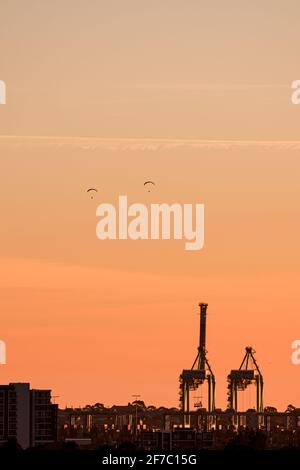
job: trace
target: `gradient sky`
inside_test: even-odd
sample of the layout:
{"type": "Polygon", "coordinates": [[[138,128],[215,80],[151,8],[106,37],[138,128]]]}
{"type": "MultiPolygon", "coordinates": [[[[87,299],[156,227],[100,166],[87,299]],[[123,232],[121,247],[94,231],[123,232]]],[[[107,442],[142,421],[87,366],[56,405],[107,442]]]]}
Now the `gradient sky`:
{"type": "MultiPolygon", "coordinates": [[[[291,364],[291,342],[300,337],[299,244],[300,106],[291,105],[291,83],[300,76],[298,55],[300,3],[296,1],[226,1],[93,1],[60,0],[47,2],[11,0],[1,7],[0,32],[0,78],[7,84],[7,104],[0,107],[0,194],[2,220],[0,238],[0,282],[1,338],[7,342],[7,365],[1,367],[1,381],[30,381],[33,387],[52,388],[61,406],[94,403],[126,403],[138,392],[148,404],[178,405],[178,377],[182,369],[192,365],[196,352],[198,333],[197,301],[208,302],[208,352],[217,380],[217,406],[226,406],[226,375],[241,364],[245,346],[254,346],[266,382],[265,403],[283,409],[290,403],[299,403],[300,368],[291,364]],[[97,205],[101,202],[116,202],[119,194],[127,194],[130,202],[205,203],[205,249],[199,252],[185,252],[183,241],[99,241],[95,235],[97,205]],[[150,179],[156,182],[155,192],[144,191],[143,182],[150,179]],[[85,192],[90,186],[100,190],[93,201],[85,192]]],[[[241,401],[247,409],[255,393],[249,390],[241,401]]]]}

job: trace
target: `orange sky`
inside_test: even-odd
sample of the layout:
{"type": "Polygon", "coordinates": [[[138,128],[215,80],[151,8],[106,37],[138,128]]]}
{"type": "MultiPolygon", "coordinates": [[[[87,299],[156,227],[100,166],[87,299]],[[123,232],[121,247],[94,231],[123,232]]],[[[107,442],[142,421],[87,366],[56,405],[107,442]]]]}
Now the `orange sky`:
{"type": "MultiPolygon", "coordinates": [[[[0,237],[0,287],[1,337],[7,343],[7,365],[1,367],[1,382],[30,381],[33,387],[52,388],[61,406],[94,403],[127,403],[137,392],[148,403],[178,406],[178,377],[182,369],[193,365],[198,337],[197,301],[208,302],[208,352],[217,381],[217,406],[226,406],[226,375],[241,364],[245,346],[252,345],[265,378],[265,403],[283,409],[289,403],[299,404],[300,366],[291,365],[291,343],[300,335],[299,246],[300,107],[290,104],[290,84],[300,76],[294,45],[299,39],[299,3],[274,1],[254,1],[242,7],[239,1],[218,2],[134,1],[93,2],[88,8],[83,0],[63,0],[46,5],[30,0],[22,3],[13,0],[1,7],[0,50],[0,78],[7,84],[7,104],[0,107],[0,194],[2,219],[0,237]],[[205,248],[199,252],[184,251],[184,241],[101,241],[96,238],[96,206],[102,202],[116,203],[119,194],[127,194],[129,202],[205,203],[205,248]],[[156,190],[148,194],[142,183],[150,178],[156,182],[156,190]],[[94,201],[86,193],[87,187],[99,188],[94,201]]],[[[244,397],[244,407],[249,407],[250,399],[250,391],[244,397]]]]}
{"type": "Polygon", "coordinates": [[[177,405],[177,379],[181,369],[191,365],[195,356],[198,336],[197,304],[199,300],[208,302],[208,351],[218,381],[217,404],[224,407],[226,399],[226,376],[230,369],[239,366],[245,345],[254,346],[266,381],[266,403],[283,407],[289,402],[296,402],[299,377],[297,366],[290,365],[291,343],[297,336],[299,297],[299,200],[297,196],[299,167],[298,150],[286,150],[286,143],[269,145],[268,149],[246,144],[241,148],[220,149],[217,142],[208,150],[199,142],[194,149],[187,144],[170,149],[161,143],[158,148],[128,149],[123,142],[115,142],[116,150],[109,150],[107,143],[90,140],[90,145],[58,143],[53,139],[41,144],[34,140],[0,139],[3,168],[1,188],[2,209],[0,299],[2,315],[2,337],[7,342],[8,364],[2,368],[2,380],[30,380],[35,387],[52,387],[61,404],[82,404],[99,401],[109,404],[129,401],[133,393],[139,392],[148,403],[177,405]],[[127,194],[129,202],[205,202],[205,249],[197,252],[184,251],[183,241],[100,241],[95,236],[97,204],[101,202],[116,202],[118,194],[127,194]],[[155,191],[149,194],[142,185],[149,174],[157,183],[155,191]],[[94,200],[85,192],[88,186],[96,186],[99,191],[94,200]]]}

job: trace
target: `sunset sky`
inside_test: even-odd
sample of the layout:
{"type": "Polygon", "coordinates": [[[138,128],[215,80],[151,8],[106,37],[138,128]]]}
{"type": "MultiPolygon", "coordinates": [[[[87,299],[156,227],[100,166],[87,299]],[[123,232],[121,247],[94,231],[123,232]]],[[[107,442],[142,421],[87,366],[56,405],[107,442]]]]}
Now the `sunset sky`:
{"type": "MultiPolygon", "coordinates": [[[[101,402],[107,405],[128,403],[138,393],[147,404],[178,406],[178,378],[182,368],[190,368],[196,356],[199,324],[198,301],[208,302],[207,353],[217,380],[216,407],[226,407],[226,375],[241,364],[245,346],[253,346],[265,380],[265,404],[284,409],[290,403],[300,406],[300,366],[291,365],[291,342],[300,338],[300,249],[300,208],[299,187],[300,165],[300,107],[291,103],[291,82],[300,78],[298,53],[300,5],[298,1],[265,1],[240,2],[164,0],[93,1],[63,0],[48,2],[11,0],[1,7],[0,32],[0,79],[7,83],[7,105],[0,105],[0,190],[1,210],[0,255],[0,338],[7,344],[7,364],[0,367],[0,383],[27,381],[35,388],[51,388],[60,406],[101,402]],[[185,251],[183,241],[101,241],[96,238],[96,207],[102,202],[116,203],[119,195],[127,195],[130,203],[205,203],[205,245],[203,251],[185,251]],[[149,194],[142,184],[151,178],[157,185],[149,194]],[[99,190],[93,201],[85,191],[91,186],[99,190]]],[[[240,398],[245,409],[253,405],[254,389],[240,398]]]]}

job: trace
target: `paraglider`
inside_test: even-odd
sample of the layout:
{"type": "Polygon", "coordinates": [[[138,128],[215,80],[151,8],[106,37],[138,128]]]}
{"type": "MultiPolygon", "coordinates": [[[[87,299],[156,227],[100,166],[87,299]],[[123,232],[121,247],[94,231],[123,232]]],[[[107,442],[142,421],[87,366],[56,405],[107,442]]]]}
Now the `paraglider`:
{"type": "Polygon", "coordinates": [[[153,181],[149,180],[150,181],[145,181],[144,184],[144,186],[149,188],[148,191],[149,193],[150,191],[150,187],[152,187],[147,185],[151,185],[155,186],[155,183],[153,181]]]}
{"type": "Polygon", "coordinates": [[[87,193],[91,193],[91,199],[93,199],[93,195],[94,193],[92,192],[98,192],[98,190],[94,188],[89,188],[87,191],[87,193]]]}

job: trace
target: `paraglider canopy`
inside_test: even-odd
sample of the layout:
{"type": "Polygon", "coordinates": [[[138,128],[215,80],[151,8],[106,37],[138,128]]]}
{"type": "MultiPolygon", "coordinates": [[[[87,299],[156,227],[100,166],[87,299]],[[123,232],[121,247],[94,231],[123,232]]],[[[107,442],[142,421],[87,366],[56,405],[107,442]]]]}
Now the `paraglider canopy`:
{"type": "MultiPolygon", "coordinates": [[[[87,194],[88,193],[92,192],[90,193],[93,194],[93,192],[98,192],[98,190],[94,188],[90,188],[87,190],[87,194]]],[[[93,199],[93,195],[91,195],[91,199],[93,199]]]]}
{"type": "MultiPolygon", "coordinates": [[[[155,186],[155,183],[153,181],[149,180],[144,182],[144,186],[147,187],[147,185],[151,185],[155,186]]],[[[148,189],[148,192],[150,192],[150,189],[148,189]]]]}

